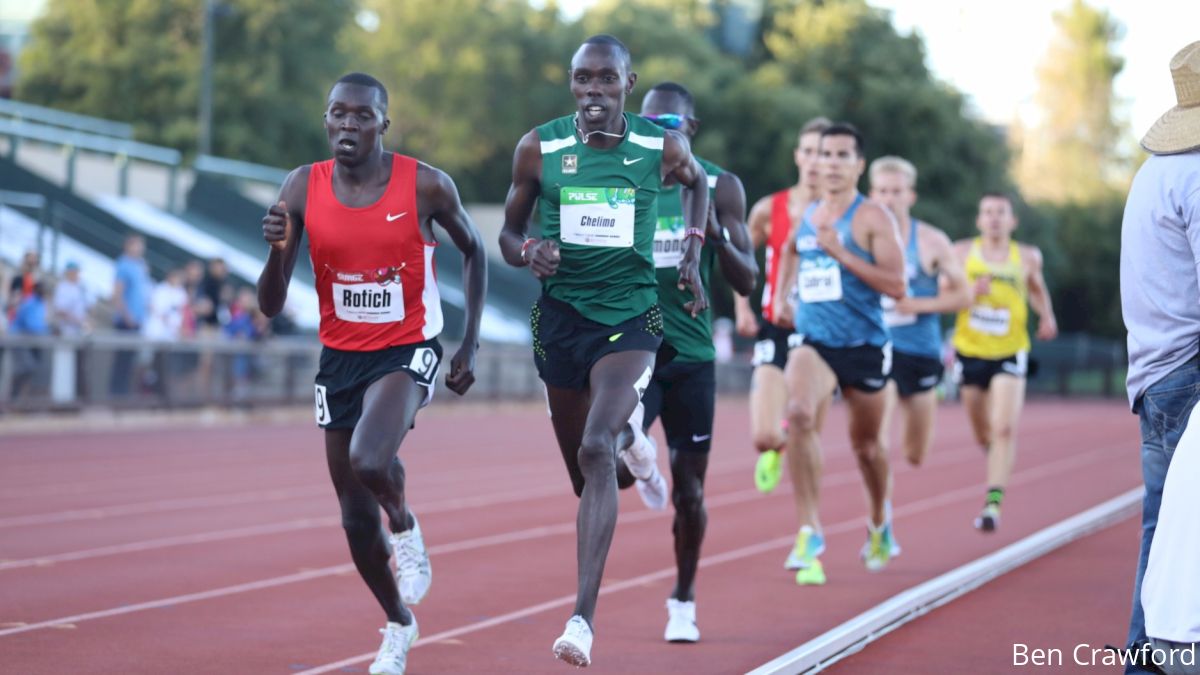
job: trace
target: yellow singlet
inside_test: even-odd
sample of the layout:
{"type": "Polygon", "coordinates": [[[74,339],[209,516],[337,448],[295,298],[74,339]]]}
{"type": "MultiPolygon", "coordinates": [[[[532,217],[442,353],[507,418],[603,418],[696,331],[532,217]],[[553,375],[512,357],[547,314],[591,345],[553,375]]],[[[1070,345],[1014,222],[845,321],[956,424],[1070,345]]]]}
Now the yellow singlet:
{"type": "Polygon", "coordinates": [[[1017,243],[1011,242],[1008,260],[998,263],[985,260],[981,251],[981,241],[978,237],[972,244],[966,263],[966,275],[969,286],[974,288],[977,278],[991,276],[989,293],[975,297],[972,305],[957,314],[953,344],[957,352],[968,357],[993,360],[1000,360],[1031,349],[1027,326],[1028,314],[1027,304],[1028,294],[1025,273],[1017,243]]]}

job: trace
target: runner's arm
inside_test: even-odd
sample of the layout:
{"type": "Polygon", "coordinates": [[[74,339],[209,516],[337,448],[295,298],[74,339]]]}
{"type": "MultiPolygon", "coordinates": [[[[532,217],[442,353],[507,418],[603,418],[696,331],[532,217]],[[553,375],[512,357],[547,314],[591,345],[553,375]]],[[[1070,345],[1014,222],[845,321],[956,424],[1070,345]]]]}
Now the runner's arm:
{"type": "Polygon", "coordinates": [[[753,253],[750,235],[745,220],[745,192],[740,179],[733,173],[725,173],[718,176],[714,198],[714,208],[710,210],[710,234],[715,235],[712,243],[716,248],[722,273],[738,296],[747,296],[754,291],[758,270],[753,253]],[[712,233],[714,223],[716,227],[712,233]]]}
{"type": "Polygon", "coordinates": [[[514,154],[511,185],[505,203],[504,222],[499,239],[502,256],[509,265],[516,267],[531,266],[535,276],[540,279],[551,276],[556,272],[560,259],[558,244],[552,240],[537,240],[528,236],[529,222],[541,190],[540,180],[542,163],[539,137],[534,129],[520,139],[514,154]]]}
{"type": "Polygon", "coordinates": [[[473,372],[487,287],[487,260],[478,229],[462,204],[456,185],[446,173],[422,163],[418,175],[418,190],[431,218],[443,228],[463,255],[463,274],[466,311],[464,332],[460,348],[451,361],[451,368],[446,378],[447,387],[459,395],[465,394],[475,380],[473,372]]]}
{"type": "Polygon", "coordinates": [[[830,241],[837,241],[836,237],[820,239],[822,247],[851,273],[877,292],[899,299],[906,295],[907,283],[905,278],[903,250],[895,220],[881,207],[870,201],[863,203],[855,217],[856,223],[860,223],[868,239],[866,248],[874,258],[874,264],[852,253],[843,244],[829,245],[830,241]]]}
{"type": "Polygon", "coordinates": [[[1039,323],[1036,336],[1040,340],[1052,340],[1057,336],[1058,330],[1056,318],[1043,274],[1043,258],[1039,249],[1031,246],[1027,247],[1022,246],[1022,257],[1025,264],[1030,306],[1039,317],[1039,323]]]}
{"type": "Polygon", "coordinates": [[[938,314],[956,312],[969,306],[971,299],[964,272],[950,240],[942,231],[934,229],[931,233],[930,241],[933,249],[933,260],[938,276],[938,294],[931,298],[905,297],[898,302],[897,310],[913,314],[938,314]]]}
{"type": "Polygon", "coordinates": [[[688,142],[683,135],[669,130],[664,136],[662,167],[664,181],[669,177],[682,187],[681,195],[685,230],[699,230],[700,236],[685,236],[683,254],[679,266],[679,288],[691,290],[694,299],[684,305],[694,318],[707,308],[708,302],[699,272],[699,260],[706,229],[709,207],[707,174],[692,155],[688,142]]]}
{"type": "Polygon", "coordinates": [[[286,301],[288,288],[298,255],[304,227],[304,208],[307,196],[307,184],[311,167],[306,165],[293,170],[286,178],[280,189],[278,202],[271,206],[262,220],[263,236],[270,246],[268,258],[257,282],[258,306],[266,317],[274,317],[281,312],[286,301]]]}
{"type": "MultiPolygon", "coordinates": [[[[770,197],[764,197],[757,201],[751,209],[748,221],[748,227],[753,249],[756,250],[765,245],[769,238],[770,216],[770,197]]],[[[755,315],[748,296],[735,293],[734,298],[735,319],[737,332],[744,337],[753,337],[757,335],[758,329],[758,320],[755,315]]]]}

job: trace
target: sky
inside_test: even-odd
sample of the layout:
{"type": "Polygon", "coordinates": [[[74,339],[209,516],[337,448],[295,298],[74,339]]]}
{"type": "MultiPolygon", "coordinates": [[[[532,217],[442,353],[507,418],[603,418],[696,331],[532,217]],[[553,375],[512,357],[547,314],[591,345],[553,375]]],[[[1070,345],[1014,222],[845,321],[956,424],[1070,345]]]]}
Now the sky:
{"type": "MultiPolygon", "coordinates": [[[[916,32],[926,43],[928,64],[933,74],[968,95],[974,109],[986,119],[1003,125],[1018,117],[1031,122],[1038,63],[1054,35],[1053,12],[1068,7],[1071,0],[960,0],[957,4],[939,0],[869,0],[870,4],[892,11],[894,24],[901,33],[916,32]]],[[[1200,3],[1195,0],[1088,0],[1090,5],[1108,10],[1124,28],[1124,36],[1116,48],[1127,63],[1115,82],[1120,108],[1133,138],[1140,138],[1159,116],[1176,102],[1169,69],[1170,58],[1183,46],[1200,38],[1200,3]]],[[[594,0],[558,0],[566,16],[576,16],[594,0]]]]}

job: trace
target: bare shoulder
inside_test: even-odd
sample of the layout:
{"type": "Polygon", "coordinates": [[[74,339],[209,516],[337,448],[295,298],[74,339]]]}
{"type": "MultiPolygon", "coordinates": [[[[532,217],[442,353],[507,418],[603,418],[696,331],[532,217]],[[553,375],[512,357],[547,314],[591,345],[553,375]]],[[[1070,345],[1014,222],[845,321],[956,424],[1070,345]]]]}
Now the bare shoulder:
{"type": "Polygon", "coordinates": [[[854,220],[870,227],[880,227],[890,229],[895,229],[896,225],[895,220],[891,213],[884,207],[878,203],[869,199],[865,199],[854,215],[854,220]]]}
{"type": "Polygon", "coordinates": [[[943,250],[950,253],[954,252],[954,245],[947,234],[943,230],[924,221],[918,221],[918,236],[922,244],[939,250],[943,250]]]}
{"type": "Polygon", "coordinates": [[[312,172],[312,164],[305,164],[294,169],[287,175],[282,184],[279,191],[280,199],[289,203],[289,211],[294,213],[303,211],[307,196],[308,183],[312,172]]]}
{"type": "Polygon", "coordinates": [[[443,171],[422,161],[417,161],[417,170],[416,181],[418,193],[428,196],[434,196],[455,190],[454,181],[443,171]]]}
{"type": "Polygon", "coordinates": [[[1019,243],[1018,248],[1022,263],[1027,267],[1037,269],[1041,269],[1043,258],[1042,253],[1038,247],[1034,245],[1019,243]]]}

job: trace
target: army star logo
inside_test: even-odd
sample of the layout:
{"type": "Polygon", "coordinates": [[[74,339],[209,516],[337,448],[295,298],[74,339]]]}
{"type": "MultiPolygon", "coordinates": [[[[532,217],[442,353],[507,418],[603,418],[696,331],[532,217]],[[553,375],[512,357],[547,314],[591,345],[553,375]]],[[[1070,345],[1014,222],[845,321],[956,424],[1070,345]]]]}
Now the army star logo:
{"type": "Polygon", "coordinates": [[[562,174],[576,174],[578,169],[578,156],[573,154],[568,154],[562,156],[562,174]]]}

